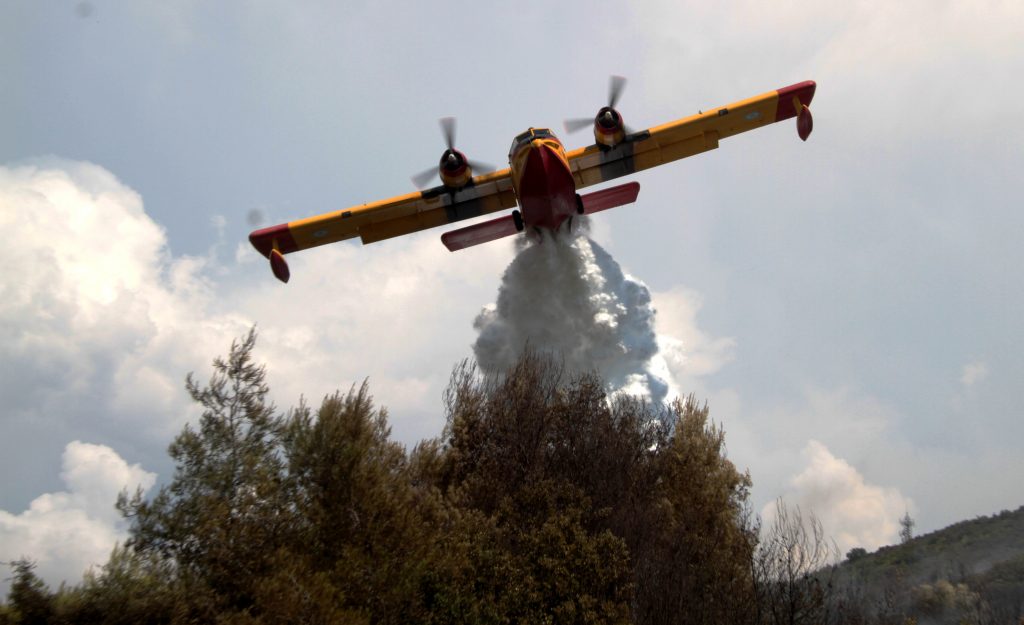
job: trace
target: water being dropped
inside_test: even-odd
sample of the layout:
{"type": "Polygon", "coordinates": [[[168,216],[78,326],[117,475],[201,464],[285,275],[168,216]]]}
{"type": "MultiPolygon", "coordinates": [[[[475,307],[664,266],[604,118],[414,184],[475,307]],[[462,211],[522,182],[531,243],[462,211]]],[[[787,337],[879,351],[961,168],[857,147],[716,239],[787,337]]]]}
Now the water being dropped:
{"type": "Polygon", "coordinates": [[[496,302],[485,307],[473,323],[479,334],[473,348],[480,368],[486,373],[499,373],[512,366],[525,347],[550,353],[563,360],[570,370],[582,372],[596,370],[609,383],[610,391],[644,395],[654,402],[663,402],[670,389],[658,361],[658,345],[654,327],[655,313],[648,288],[640,281],[625,274],[610,254],[585,235],[570,236],[545,233],[541,242],[522,247],[504,273],[496,302]]]}

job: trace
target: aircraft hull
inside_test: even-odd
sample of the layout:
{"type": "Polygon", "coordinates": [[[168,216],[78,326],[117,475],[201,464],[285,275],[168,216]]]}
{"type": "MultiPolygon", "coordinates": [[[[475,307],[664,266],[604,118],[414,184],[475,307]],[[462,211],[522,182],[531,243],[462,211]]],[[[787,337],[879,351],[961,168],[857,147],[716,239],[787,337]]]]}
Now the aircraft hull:
{"type": "Polygon", "coordinates": [[[548,145],[541,142],[535,142],[525,160],[517,191],[523,222],[528,227],[537,227],[555,230],[568,218],[577,213],[577,204],[575,183],[564,158],[548,145]]]}

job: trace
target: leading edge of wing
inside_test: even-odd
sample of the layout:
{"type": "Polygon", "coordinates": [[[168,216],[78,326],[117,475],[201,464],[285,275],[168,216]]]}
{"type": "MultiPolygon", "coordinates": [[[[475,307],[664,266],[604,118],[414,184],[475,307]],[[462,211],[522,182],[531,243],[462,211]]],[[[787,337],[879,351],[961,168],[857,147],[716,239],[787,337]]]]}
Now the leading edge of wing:
{"type": "Polygon", "coordinates": [[[312,217],[276,225],[254,231],[248,237],[255,249],[268,259],[273,249],[285,254],[358,237],[367,243],[441,225],[503,208],[511,194],[514,207],[514,194],[511,187],[510,170],[507,168],[475,177],[463,188],[454,191],[442,186],[327,213],[312,217]],[[384,224],[401,224],[400,228],[385,228],[384,224]],[[497,202],[487,199],[496,196],[497,202]]]}
{"type": "Polygon", "coordinates": [[[719,107],[708,109],[693,115],[628,135],[623,142],[610,149],[596,144],[570,151],[567,155],[578,188],[592,185],[701,153],[718,147],[719,140],[757,128],[798,116],[801,107],[808,106],[813,98],[816,88],[815,81],[804,81],[719,107]]]}

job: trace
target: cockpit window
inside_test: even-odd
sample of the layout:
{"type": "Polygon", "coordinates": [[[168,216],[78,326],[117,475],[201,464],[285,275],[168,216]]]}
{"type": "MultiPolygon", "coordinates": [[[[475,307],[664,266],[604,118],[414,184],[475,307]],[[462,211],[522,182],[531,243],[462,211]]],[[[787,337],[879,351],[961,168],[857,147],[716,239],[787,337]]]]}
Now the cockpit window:
{"type": "Polygon", "coordinates": [[[541,128],[538,129],[532,128],[515,137],[510,150],[510,156],[515,153],[518,148],[536,138],[553,138],[553,135],[549,129],[541,128]]]}
{"type": "Polygon", "coordinates": [[[528,130],[515,137],[510,148],[509,154],[510,158],[516,151],[519,147],[525,143],[529,142],[532,135],[530,130],[528,130]]]}

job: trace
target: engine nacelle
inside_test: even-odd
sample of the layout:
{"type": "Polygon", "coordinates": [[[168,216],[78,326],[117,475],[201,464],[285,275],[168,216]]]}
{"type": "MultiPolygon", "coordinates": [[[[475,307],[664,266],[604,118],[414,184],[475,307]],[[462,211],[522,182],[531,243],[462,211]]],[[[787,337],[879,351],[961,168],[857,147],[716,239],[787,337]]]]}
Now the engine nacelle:
{"type": "Polygon", "coordinates": [[[611,148],[620,143],[625,139],[626,132],[621,114],[610,106],[606,106],[600,109],[594,120],[594,134],[597,144],[611,148]]]}
{"type": "Polygon", "coordinates": [[[444,185],[447,187],[455,189],[461,188],[467,184],[472,178],[472,169],[467,158],[460,151],[453,149],[446,149],[439,162],[439,175],[444,185]]]}

